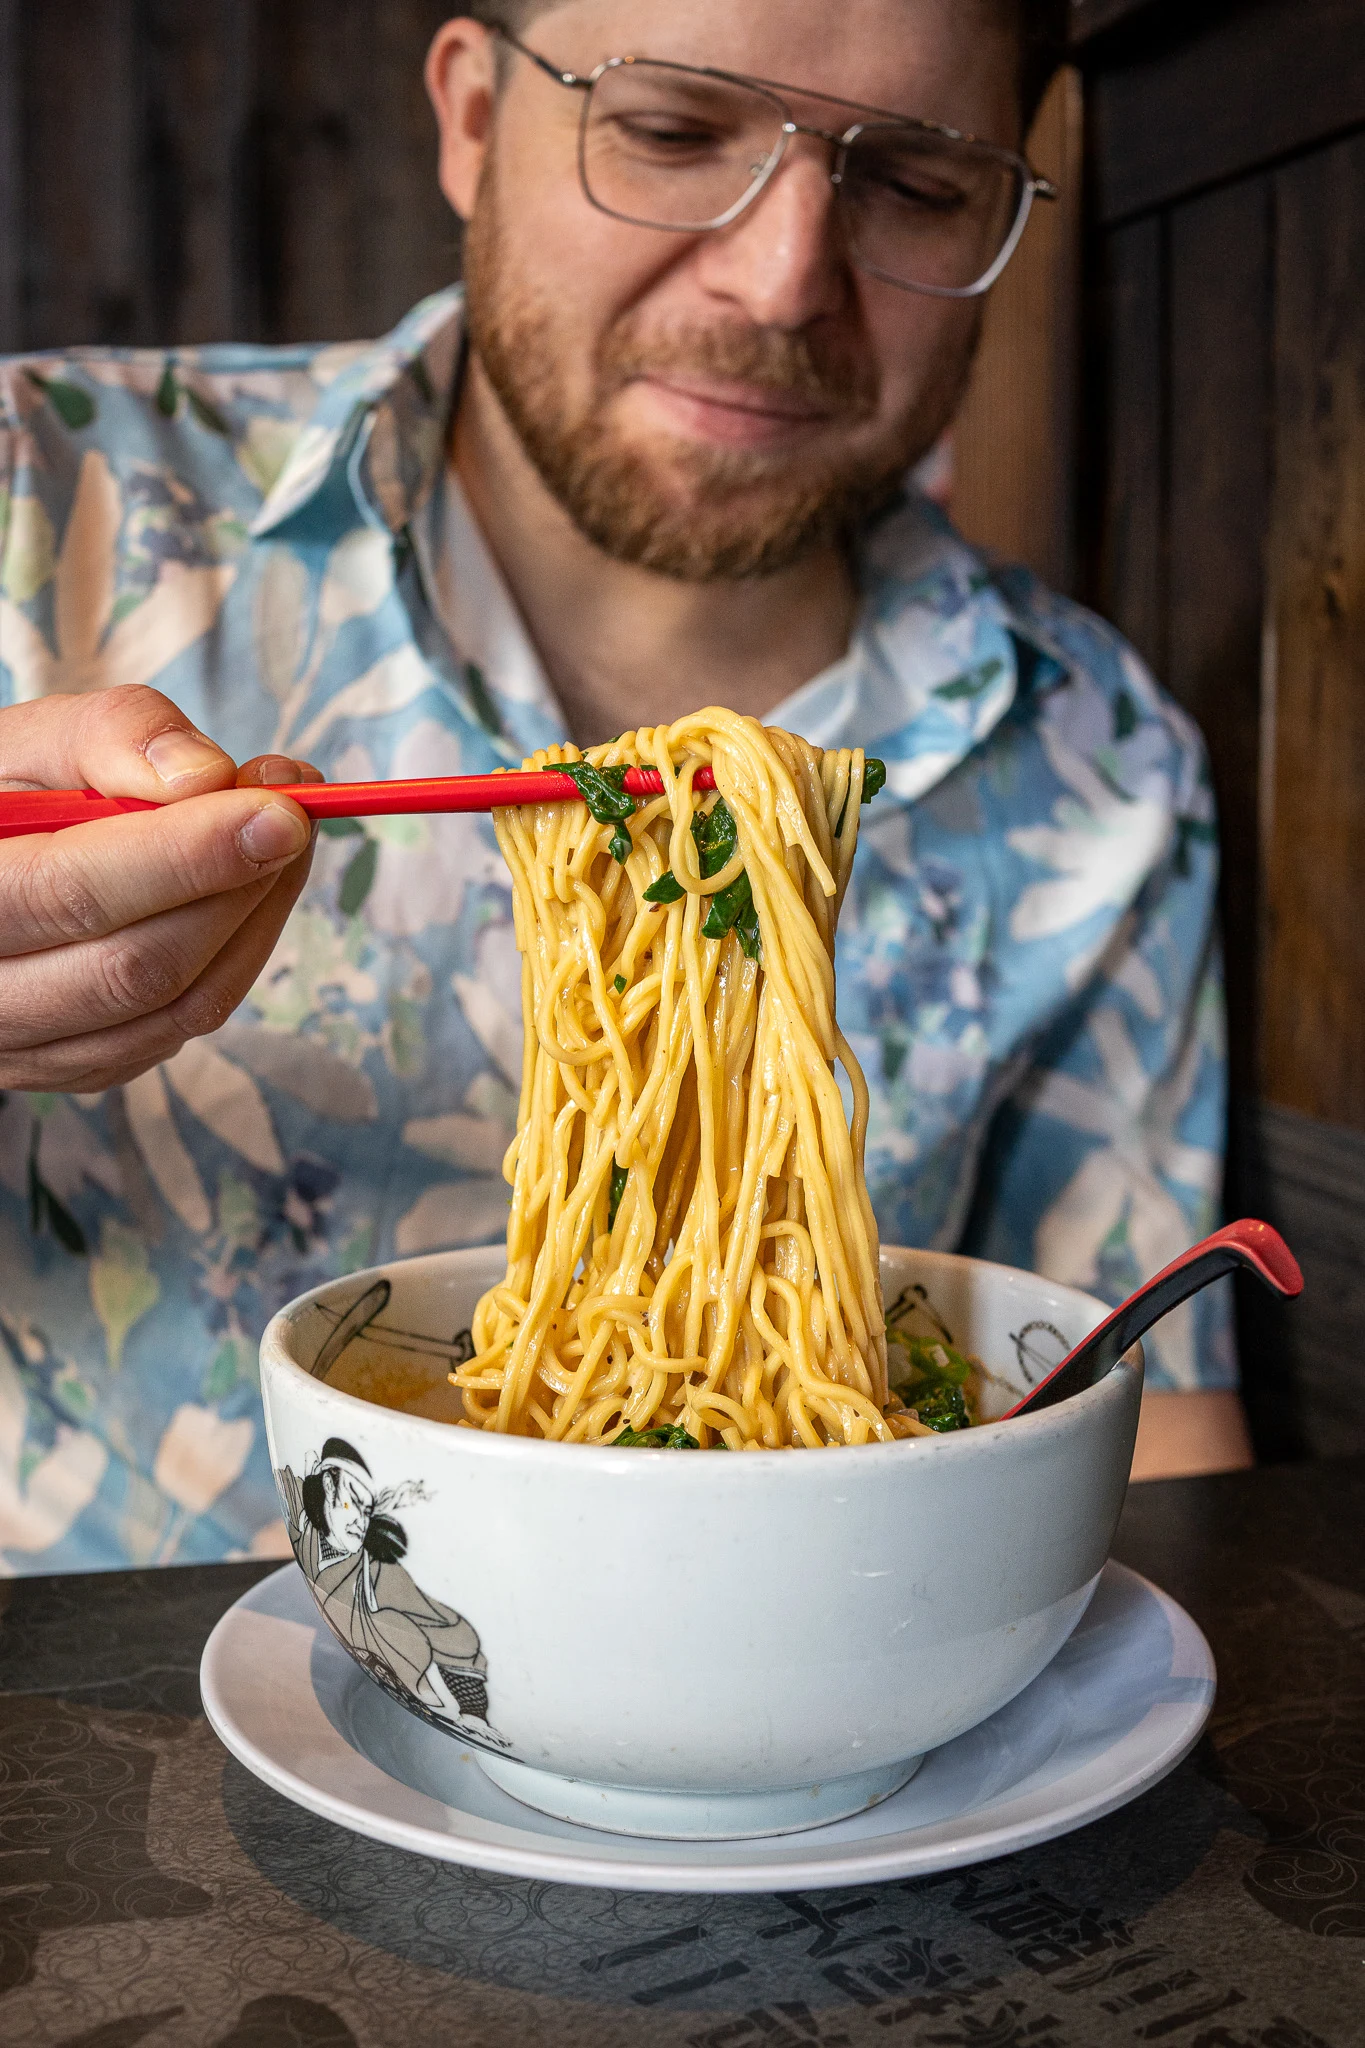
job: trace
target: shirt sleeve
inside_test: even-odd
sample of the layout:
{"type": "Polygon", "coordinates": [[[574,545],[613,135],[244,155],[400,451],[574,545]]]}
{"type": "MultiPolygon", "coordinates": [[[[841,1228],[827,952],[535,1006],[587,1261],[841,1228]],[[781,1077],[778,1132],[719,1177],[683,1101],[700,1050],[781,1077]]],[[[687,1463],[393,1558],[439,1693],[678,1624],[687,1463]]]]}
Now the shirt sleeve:
{"type": "MultiPolygon", "coordinates": [[[[963,1249],[1085,1289],[1114,1305],[1218,1224],[1226,1121],[1225,1015],[1217,915],[1217,848],[1205,805],[1205,823],[1176,814],[1165,853],[1070,1004],[1027,1052],[1022,1070],[991,1124],[963,1249]]],[[[1230,1284],[1224,1280],[1176,1310],[1145,1340],[1148,1387],[1170,1390],[1234,1388],[1238,1383],[1230,1284]]],[[[1190,777],[1208,787],[1201,741],[1189,734],[1190,777]]]]}

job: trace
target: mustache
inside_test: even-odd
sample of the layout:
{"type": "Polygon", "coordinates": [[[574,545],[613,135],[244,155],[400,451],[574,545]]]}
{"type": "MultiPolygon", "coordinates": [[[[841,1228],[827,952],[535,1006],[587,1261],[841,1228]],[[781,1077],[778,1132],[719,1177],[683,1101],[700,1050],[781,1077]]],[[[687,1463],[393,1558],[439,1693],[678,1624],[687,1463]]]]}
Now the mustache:
{"type": "Polygon", "coordinates": [[[626,321],[612,330],[599,350],[598,368],[606,396],[638,377],[667,373],[691,374],[749,384],[773,393],[798,397],[845,421],[859,421],[875,415],[880,390],[874,369],[845,345],[813,330],[797,331],[734,323],[676,328],[647,335],[626,321]]]}

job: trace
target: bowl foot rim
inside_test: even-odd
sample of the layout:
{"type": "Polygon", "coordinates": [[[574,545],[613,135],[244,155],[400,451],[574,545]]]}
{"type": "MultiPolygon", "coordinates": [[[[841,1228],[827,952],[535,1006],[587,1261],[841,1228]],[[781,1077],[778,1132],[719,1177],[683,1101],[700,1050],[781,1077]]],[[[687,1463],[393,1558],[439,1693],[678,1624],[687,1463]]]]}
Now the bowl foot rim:
{"type": "Polygon", "coordinates": [[[803,1832],[845,1819],[882,1803],[904,1787],[923,1763],[923,1754],[813,1786],[736,1792],[700,1792],[608,1784],[567,1777],[482,1751],[474,1757],[487,1779],[520,1803],[558,1820],[612,1834],[683,1842],[736,1841],[803,1832]]]}

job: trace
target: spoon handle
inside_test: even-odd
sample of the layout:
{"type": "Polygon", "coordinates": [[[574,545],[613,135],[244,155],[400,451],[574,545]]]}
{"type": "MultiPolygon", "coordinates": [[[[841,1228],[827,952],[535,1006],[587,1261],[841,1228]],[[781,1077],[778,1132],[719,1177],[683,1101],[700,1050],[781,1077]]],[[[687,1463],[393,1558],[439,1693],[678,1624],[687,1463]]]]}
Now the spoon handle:
{"type": "Polygon", "coordinates": [[[1037,1412],[1089,1387],[1105,1375],[1140,1337],[1175,1307],[1216,1280],[1240,1266],[1251,1270],[1273,1291],[1288,1299],[1300,1294],[1304,1285],[1301,1270],[1285,1242],[1269,1224],[1251,1218],[1231,1223],[1187,1251],[1127,1299],[1072,1350],[1055,1369],[1000,1419],[1037,1412]]]}

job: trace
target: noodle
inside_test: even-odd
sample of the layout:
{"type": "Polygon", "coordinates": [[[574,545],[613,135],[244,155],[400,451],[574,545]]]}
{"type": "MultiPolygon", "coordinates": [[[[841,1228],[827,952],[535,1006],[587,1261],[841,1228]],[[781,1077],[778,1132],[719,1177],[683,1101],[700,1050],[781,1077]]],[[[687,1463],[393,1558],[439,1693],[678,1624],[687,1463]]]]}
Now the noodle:
{"type": "Polygon", "coordinates": [[[863,1178],[867,1086],[835,1020],[834,931],[856,848],[865,766],[861,751],[828,752],[724,710],[707,710],[589,751],[555,749],[533,757],[532,768],[570,764],[595,809],[569,801],[495,812],[496,834],[513,876],[515,929],[522,958],[525,1045],[518,1129],[503,1166],[513,1188],[504,1279],[476,1308],[473,1357],[454,1374],[469,1425],[566,1442],[614,1442],[623,1431],[678,1430],[680,1441],[745,1449],[854,1444],[924,1432],[889,1393],[876,1226],[863,1178]],[[610,772],[634,765],[657,767],[665,792],[632,808],[610,772]],[[718,795],[693,795],[693,773],[711,765],[718,795]],[[834,1069],[838,1060],[853,1087],[852,1128],[834,1069]]]}

